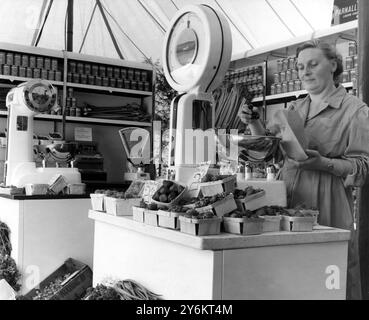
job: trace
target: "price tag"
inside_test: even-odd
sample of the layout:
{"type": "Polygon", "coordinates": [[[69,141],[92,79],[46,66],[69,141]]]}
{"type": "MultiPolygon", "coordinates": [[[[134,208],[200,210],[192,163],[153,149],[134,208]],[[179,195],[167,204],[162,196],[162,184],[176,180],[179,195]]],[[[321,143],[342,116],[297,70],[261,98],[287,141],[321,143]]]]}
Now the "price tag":
{"type": "Polygon", "coordinates": [[[74,131],[75,140],[78,141],[92,141],[92,128],[82,127],[76,127],[74,131]]]}

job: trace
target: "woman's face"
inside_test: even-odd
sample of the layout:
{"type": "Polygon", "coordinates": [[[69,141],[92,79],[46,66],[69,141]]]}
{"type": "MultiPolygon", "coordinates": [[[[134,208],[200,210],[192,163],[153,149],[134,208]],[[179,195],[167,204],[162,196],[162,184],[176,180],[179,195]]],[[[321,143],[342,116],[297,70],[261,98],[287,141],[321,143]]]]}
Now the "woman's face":
{"type": "Polygon", "coordinates": [[[302,82],[303,87],[310,93],[314,94],[318,94],[324,91],[328,87],[334,85],[333,74],[337,67],[336,61],[332,60],[328,60],[325,56],[322,50],[317,48],[308,48],[300,52],[297,61],[297,68],[299,77],[302,82]]]}

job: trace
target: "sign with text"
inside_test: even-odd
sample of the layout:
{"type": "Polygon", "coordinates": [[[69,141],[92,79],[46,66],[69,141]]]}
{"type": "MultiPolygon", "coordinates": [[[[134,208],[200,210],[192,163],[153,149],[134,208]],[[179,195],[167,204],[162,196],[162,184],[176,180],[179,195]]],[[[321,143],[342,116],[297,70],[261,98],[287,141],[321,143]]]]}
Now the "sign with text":
{"type": "Polygon", "coordinates": [[[356,0],[334,0],[331,25],[333,26],[336,25],[341,24],[358,19],[358,1],[356,0]]]}
{"type": "Polygon", "coordinates": [[[92,141],[92,128],[84,127],[76,127],[74,131],[75,140],[78,141],[92,141]]]}

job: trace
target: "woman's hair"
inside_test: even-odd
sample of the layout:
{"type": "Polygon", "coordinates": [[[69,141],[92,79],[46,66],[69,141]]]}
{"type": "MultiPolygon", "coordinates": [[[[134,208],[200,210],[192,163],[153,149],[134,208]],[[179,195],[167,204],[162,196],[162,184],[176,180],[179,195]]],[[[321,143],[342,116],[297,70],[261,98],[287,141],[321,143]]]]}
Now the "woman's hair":
{"type": "Polygon", "coordinates": [[[321,50],[326,58],[329,60],[333,60],[336,61],[337,67],[334,73],[333,74],[333,79],[336,85],[339,83],[339,78],[343,71],[343,64],[342,55],[338,53],[335,47],[327,43],[323,42],[319,40],[312,40],[304,43],[297,48],[296,53],[296,57],[297,59],[300,53],[300,52],[306,49],[312,48],[316,48],[321,50]]]}

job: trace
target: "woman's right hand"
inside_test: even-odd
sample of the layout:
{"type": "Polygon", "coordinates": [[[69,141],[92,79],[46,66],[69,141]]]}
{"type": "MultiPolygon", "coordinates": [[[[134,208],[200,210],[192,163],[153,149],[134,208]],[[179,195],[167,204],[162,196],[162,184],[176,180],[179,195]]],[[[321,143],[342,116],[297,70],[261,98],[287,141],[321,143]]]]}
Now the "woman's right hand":
{"type": "Polygon", "coordinates": [[[259,120],[254,117],[252,117],[252,114],[255,113],[259,114],[259,117],[257,118],[260,118],[259,109],[255,107],[254,107],[251,109],[250,109],[248,104],[244,103],[240,108],[238,114],[239,117],[241,121],[247,125],[256,123],[259,120]]]}

